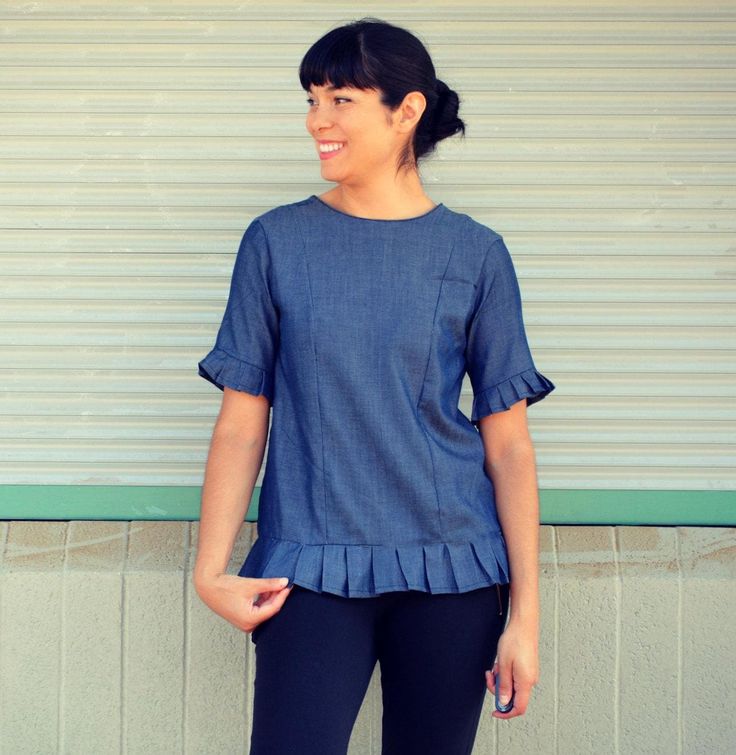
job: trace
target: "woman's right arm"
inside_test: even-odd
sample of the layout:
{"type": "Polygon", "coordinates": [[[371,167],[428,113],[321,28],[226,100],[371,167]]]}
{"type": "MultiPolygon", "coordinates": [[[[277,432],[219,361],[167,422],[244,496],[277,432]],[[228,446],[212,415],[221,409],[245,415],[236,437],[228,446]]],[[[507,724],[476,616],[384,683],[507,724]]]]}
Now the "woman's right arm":
{"type": "Polygon", "coordinates": [[[262,462],[268,434],[270,404],[265,396],[230,389],[225,386],[222,404],[212,435],[203,484],[197,553],[192,579],[197,594],[211,609],[244,631],[250,631],[281,608],[291,590],[284,589],[278,578],[246,578],[225,574],[236,538],[242,526],[262,462]],[[258,604],[253,601],[259,594],[265,597],[258,604]]]}

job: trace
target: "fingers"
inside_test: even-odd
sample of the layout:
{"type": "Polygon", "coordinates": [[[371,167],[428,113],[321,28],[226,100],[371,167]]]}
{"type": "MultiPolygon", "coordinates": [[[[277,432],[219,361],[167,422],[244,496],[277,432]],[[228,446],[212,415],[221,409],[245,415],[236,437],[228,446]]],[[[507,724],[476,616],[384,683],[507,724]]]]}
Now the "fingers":
{"type": "Polygon", "coordinates": [[[273,596],[273,604],[277,609],[281,608],[288,597],[291,593],[293,589],[293,584],[291,587],[282,589],[278,592],[272,594],[273,596]]]}
{"type": "Polygon", "coordinates": [[[513,668],[507,664],[501,665],[496,661],[491,669],[485,671],[486,682],[488,689],[494,696],[494,708],[491,715],[495,717],[505,719],[523,715],[526,710],[531,692],[530,687],[513,678],[513,668]],[[504,713],[495,708],[496,685],[498,685],[498,696],[500,705],[507,705],[513,694],[513,707],[508,711],[504,713]]]}
{"type": "Polygon", "coordinates": [[[493,668],[485,671],[485,675],[487,687],[490,692],[495,696],[495,678],[494,676],[497,672],[497,664],[494,663],[493,668]]]}
{"type": "Polygon", "coordinates": [[[259,602],[254,604],[254,608],[258,610],[259,619],[262,616],[268,617],[279,611],[288,597],[291,593],[293,589],[293,585],[288,588],[280,588],[276,591],[271,591],[266,593],[262,593],[259,602]]]}

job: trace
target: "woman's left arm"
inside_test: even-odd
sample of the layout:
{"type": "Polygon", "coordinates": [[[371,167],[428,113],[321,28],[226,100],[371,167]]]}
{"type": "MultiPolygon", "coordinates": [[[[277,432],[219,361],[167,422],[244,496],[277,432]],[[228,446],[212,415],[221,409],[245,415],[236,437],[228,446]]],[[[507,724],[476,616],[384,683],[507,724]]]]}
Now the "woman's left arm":
{"type": "MultiPolygon", "coordinates": [[[[499,694],[503,705],[510,698],[513,678],[514,706],[510,712],[503,714],[494,709],[493,715],[500,718],[508,718],[523,714],[527,707],[532,688],[538,682],[539,672],[539,507],[535,452],[528,428],[526,399],[522,399],[506,410],[487,415],[478,422],[485,449],[485,468],[493,483],[498,516],[506,543],[511,575],[509,620],[499,641],[496,666],[500,681],[499,694]]],[[[491,676],[487,680],[489,691],[496,693],[491,676]]]]}

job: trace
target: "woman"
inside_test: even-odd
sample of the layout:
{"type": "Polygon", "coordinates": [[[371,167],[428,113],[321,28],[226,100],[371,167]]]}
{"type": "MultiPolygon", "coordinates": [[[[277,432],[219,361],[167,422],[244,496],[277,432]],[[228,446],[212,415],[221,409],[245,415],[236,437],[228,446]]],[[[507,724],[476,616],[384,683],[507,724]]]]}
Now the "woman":
{"type": "Polygon", "coordinates": [[[517,277],[503,238],[492,229],[427,197],[417,170],[417,160],[431,153],[439,140],[463,131],[456,93],[439,80],[423,43],[407,31],[376,19],[364,19],[330,31],[310,48],[300,65],[300,81],[308,95],[306,125],[320,160],[322,177],[336,185],[327,192],[271,209],[253,220],[244,233],[234,267],[228,302],[215,346],[199,364],[199,374],[224,391],[206,467],[194,584],[200,597],[214,611],[250,635],[257,648],[251,753],[344,753],[375,666],[379,662],[383,698],[382,753],[450,755],[472,751],[486,690],[514,703],[504,719],[523,714],[538,673],[538,506],[534,452],[527,428],[526,409],[556,387],[536,369],[526,340],[517,277]],[[259,504],[258,535],[237,577],[225,572],[263,457],[268,435],[269,450],[259,504]],[[467,370],[475,395],[470,419],[457,410],[462,378],[467,370]]]}

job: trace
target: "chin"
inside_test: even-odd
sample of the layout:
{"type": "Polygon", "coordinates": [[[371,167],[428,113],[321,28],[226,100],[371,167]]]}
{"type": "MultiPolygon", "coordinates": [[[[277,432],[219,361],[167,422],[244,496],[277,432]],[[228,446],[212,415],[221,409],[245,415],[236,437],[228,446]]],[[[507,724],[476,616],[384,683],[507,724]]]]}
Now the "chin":
{"type": "Polygon", "coordinates": [[[342,180],[343,174],[338,172],[339,171],[329,169],[329,167],[321,164],[321,173],[326,179],[329,175],[329,180],[342,180]]]}

